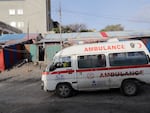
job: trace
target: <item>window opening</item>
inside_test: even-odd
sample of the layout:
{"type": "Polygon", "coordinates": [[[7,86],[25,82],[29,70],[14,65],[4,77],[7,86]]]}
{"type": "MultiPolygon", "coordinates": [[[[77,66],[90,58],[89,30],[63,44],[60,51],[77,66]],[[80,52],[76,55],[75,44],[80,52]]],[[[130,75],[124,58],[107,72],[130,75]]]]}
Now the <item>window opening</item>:
{"type": "Polygon", "coordinates": [[[92,55],[78,56],[78,68],[95,68],[102,67],[106,67],[106,59],[104,54],[100,54],[98,55],[92,55]]]}
{"type": "Polygon", "coordinates": [[[117,53],[113,53],[109,54],[110,67],[111,66],[121,66],[136,65],[147,64],[148,63],[148,59],[146,55],[143,51],[138,51],[140,52],[127,52],[117,53]]]}

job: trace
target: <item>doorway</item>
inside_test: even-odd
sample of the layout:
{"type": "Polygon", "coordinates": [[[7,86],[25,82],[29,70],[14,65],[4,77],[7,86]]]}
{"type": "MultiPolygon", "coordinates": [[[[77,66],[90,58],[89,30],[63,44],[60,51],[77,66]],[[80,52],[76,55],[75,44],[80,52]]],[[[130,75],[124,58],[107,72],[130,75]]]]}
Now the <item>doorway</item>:
{"type": "Polygon", "coordinates": [[[39,46],[39,61],[44,61],[45,51],[46,50],[42,47],[44,46],[39,46]]]}

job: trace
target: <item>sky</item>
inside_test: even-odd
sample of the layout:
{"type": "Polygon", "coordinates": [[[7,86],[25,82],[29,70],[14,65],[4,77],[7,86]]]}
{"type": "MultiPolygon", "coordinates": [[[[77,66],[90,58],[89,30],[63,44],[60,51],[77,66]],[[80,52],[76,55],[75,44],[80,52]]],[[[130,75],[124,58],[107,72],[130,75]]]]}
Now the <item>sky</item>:
{"type": "Polygon", "coordinates": [[[126,30],[150,30],[150,0],[51,0],[51,16],[54,21],[62,22],[61,23],[62,25],[77,24],[84,24],[86,25],[88,29],[94,29],[97,31],[99,31],[104,28],[108,25],[112,25],[121,24],[124,28],[126,30]],[[60,10],[58,9],[61,9],[61,17],[60,14],[60,10]]]}

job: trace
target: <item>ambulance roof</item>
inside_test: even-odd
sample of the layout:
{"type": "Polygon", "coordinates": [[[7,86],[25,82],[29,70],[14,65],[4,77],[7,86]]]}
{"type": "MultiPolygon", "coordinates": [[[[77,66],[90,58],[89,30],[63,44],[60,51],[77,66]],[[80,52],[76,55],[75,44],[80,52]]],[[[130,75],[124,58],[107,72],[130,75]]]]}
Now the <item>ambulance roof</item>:
{"type": "Polygon", "coordinates": [[[118,52],[122,52],[139,51],[146,51],[148,52],[146,47],[145,46],[142,41],[138,40],[132,40],[128,41],[114,41],[110,42],[112,41],[98,43],[86,44],[80,45],[76,45],[68,47],[58,52],[55,56],[66,56],[77,55],[94,54],[107,53],[118,52]]]}

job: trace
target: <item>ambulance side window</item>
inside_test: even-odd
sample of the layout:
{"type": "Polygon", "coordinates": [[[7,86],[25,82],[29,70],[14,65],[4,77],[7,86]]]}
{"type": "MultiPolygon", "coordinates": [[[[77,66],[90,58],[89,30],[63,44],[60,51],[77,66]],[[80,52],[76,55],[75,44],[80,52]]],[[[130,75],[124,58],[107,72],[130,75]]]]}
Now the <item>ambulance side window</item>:
{"type": "Polygon", "coordinates": [[[117,53],[113,53],[109,54],[110,67],[111,66],[124,66],[133,65],[137,65],[148,64],[148,59],[145,53],[146,52],[140,51],[138,52],[127,52],[117,53]]]}
{"type": "Polygon", "coordinates": [[[59,62],[56,63],[56,68],[60,68],[71,67],[71,57],[69,56],[65,57],[61,57],[59,62]],[[58,67],[57,65],[58,63],[58,67]]]}
{"type": "Polygon", "coordinates": [[[90,68],[105,67],[106,65],[106,59],[104,54],[100,54],[98,55],[90,55],[78,56],[78,68],[90,68]]]}

